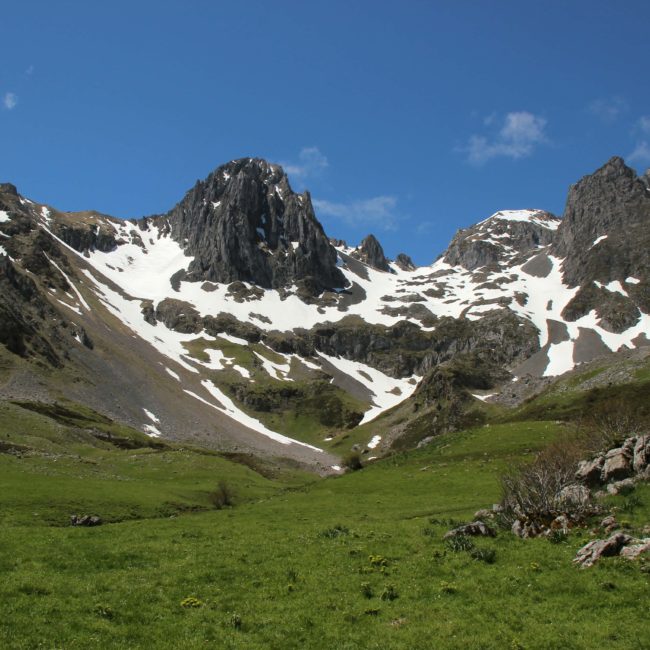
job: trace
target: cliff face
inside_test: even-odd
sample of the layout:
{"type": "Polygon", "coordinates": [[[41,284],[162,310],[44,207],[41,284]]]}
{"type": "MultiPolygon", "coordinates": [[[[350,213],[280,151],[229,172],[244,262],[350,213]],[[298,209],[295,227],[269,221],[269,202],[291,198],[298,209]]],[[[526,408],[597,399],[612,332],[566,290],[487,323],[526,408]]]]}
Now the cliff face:
{"type": "Polygon", "coordinates": [[[640,316],[639,309],[647,314],[650,310],[650,290],[648,272],[650,268],[650,191],[647,184],[647,177],[640,177],[618,157],[614,157],[594,173],[585,177],[570,188],[563,219],[552,248],[554,254],[564,259],[563,266],[564,281],[570,286],[580,286],[579,291],[564,311],[567,320],[574,320],[595,309],[606,329],[616,332],[622,331],[637,322],[640,316]]]}
{"type": "Polygon", "coordinates": [[[218,282],[246,281],[265,288],[280,288],[296,283],[314,296],[326,289],[345,287],[346,280],[337,266],[337,254],[315,217],[309,193],[297,194],[293,192],[282,168],[258,159],[240,159],[219,167],[203,181],[199,181],[167,215],[172,235],[194,259],[188,269],[186,279],[192,281],[207,280],[218,282]]]}

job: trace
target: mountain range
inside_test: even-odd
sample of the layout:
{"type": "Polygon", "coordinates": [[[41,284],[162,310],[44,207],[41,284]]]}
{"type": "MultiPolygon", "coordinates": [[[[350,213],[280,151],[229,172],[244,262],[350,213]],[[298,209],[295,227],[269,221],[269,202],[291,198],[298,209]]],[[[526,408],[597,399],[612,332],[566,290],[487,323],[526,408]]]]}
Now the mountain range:
{"type": "Polygon", "coordinates": [[[425,443],[438,433],[479,421],[491,402],[516,403],[583,363],[650,344],[650,173],[640,176],[617,157],[571,186],[561,218],[540,209],[503,210],[456,234],[442,255],[429,266],[416,267],[405,252],[389,261],[377,239],[370,234],[356,247],[329,237],[317,219],[309,193],[294,193],[281,166],[250,158],[230,161],[199,182],[167,213],[126,221],[93,211],[70,213],[26,198],[9,182],[0,187],[0,398],[33,403],[78,403],[154,437],[227,451],[290,458],[321,473],[341,472],[341,455],[353,448],[370,458],[425,443]]]}

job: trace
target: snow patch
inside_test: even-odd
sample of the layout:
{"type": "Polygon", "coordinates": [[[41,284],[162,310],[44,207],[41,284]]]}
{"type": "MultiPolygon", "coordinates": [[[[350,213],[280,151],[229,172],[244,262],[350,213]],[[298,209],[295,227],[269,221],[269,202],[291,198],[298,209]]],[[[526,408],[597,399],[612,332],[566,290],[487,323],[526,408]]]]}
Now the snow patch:
{"type": "Polygon", "coordinates": [[[367,445],[368,450],[369,449],[373,449],[377,447],[381,440],[381,436],[379,435],[375,435],[367,445]]]}
{"type": "Polygon", "coordinates": [[[11,217],[9,216],[8,212],[0,210],[0,223],[4,223],[10,221],[11,217]]]}
{"type": "Polygon", "coordinates": [[[595,240],[594,241],[590,248],[592,248],[594,247],[602,241],[606,239],[607,239],[608,235],[603,235],[601,236],[600,236],[595,240]]]}

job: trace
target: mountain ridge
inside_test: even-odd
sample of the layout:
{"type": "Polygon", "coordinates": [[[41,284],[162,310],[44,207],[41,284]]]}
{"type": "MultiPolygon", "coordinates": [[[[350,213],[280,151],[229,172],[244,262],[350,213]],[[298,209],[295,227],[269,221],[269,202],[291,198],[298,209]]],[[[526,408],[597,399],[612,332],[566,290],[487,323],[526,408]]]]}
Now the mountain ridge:
{"type": "MultiPolygon", "coordinates": [[[[293,453],[304,462],[317,463],[322,443],[340,444],[358,422],[369,422],[396,408],[408,418],[418,409],[456,413],[438,420],[453,424],[467,409],[481,408],[471,390],[491,390],[532,376],[552,378],[605,353],[647,344],[650,325],[646,266],[650,196],[644,181],[615,157],[571,188],[563,220],[542,210],[503,210],[456,234],[446,251],[430,266],[416,267],[405,254],[390,262],[372,234],[357,249],[327,237],[314,212],[308,192],[294,194],[281,167],[250,157],[224,164],[198,183],[167,213],[125,222],[96,212],[64,213],[22,197],[10,183],[0,186],[1,279],[15,287],[0,306],[0,337],[8,350],[26,360],[25,373],[42,374],[29,359],[77,369],[83,386],[57,386],[52,372],[40,394],[80,397],[156,435],[194,437],[220,447],[245,443],[260,453],[293,453]],[[102,404],[102,383],[96,377],[109,376],[124,384],[111,407],[102,404]],[[202,413],[195,427],[169,409],[169,399],[202,413]],[[161,367],[154,380],[132,370],[132,360],[161,367]],[[319,409],[310,396],[326,388],[327,406],[319,409]],[[605,276],[599,254],[612,242],[605,276]]],[[[333,456],[319,466],[339,467],[333,456]]]]}

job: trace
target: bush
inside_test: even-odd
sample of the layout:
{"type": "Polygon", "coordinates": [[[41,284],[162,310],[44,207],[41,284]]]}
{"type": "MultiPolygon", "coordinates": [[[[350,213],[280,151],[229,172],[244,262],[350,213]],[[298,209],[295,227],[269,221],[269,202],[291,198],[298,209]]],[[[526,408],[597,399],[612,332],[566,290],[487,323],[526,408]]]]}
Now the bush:
{"type": "Polygon", "coordinates": [[[465,535],[456,535],[456,536],[449,538],[445,540],[445,545],[448,550],[454,552],[458,552],[471,551],[474,547],[474,543],[471,538],[465,535]]]}
{"type": "Polygon", "coordinates": [[[221,509],[225,507],[229,507],[234,505],[234,493],[230,486],[224,481],[220,481],[217,488],[212,492],[210,492],[208,496],[209,500],[216,509],[221,509]]]}
{"type": "Polygon", "coordinates": [[[361,456],[359,452],[354,451],[349,453],[343,458],[342,463],[345,468],[355,471],[362,469],[363,467],[361,456]]]}
{"type": "Polygon", "coordinates": [[[398,598],[399,595],[394,585],[390,584],[385,587],[380,595],[380,599],[386,601],[392,601],[398,598]]]}
{"type": "MultiPolygon", "coordinates": [[[[517,466],[501,477],[503,516],[506,523],[510,525],[517,519],[523,516],[539,524],[548,524],[559,515],[563,513],[563,504],[558,503],[558,494],[564,488],[575,483],[575,474],[578,462],[584,451],[583,447],[575,441],[563,440],[553,444],[541,452],[532,463],[517,466]]],[[[593,505],[589,503],[583,504],[573,503],[571,507],[571,514],[580,518],[591,513],[593,505]]]]}
{"type": "Polygon", "coordinates": [[[329,539],[334,539],[338,537],[348,535],[350,531],[347,527],[340,525],[336,525],[336,526],[326,529],[320,532],[317,536],[329,539]]]}
{"type": "Polygon", "coordinates": [[[476,548],[471,551],[470,556],[475,560],[484,562],[488,564],[493,564],[496,560],[496,550],[489,548],[480,549],[476,548]]]}

